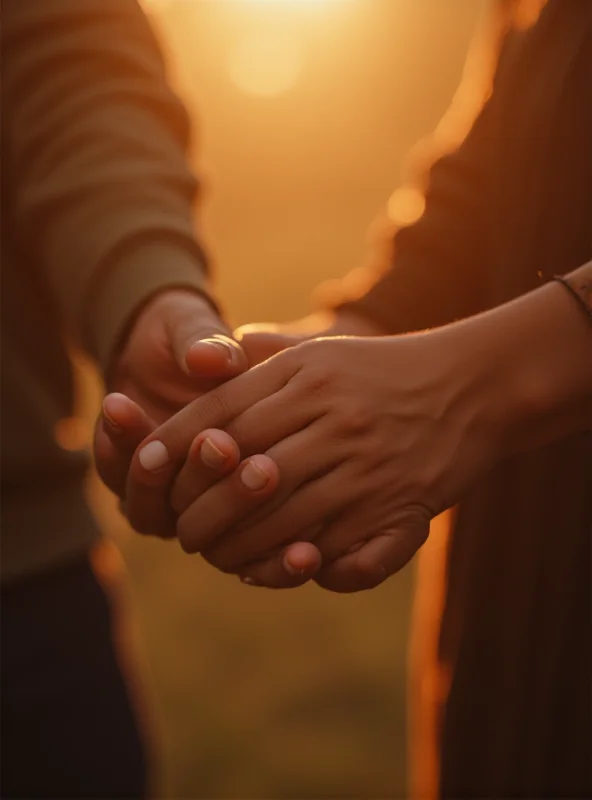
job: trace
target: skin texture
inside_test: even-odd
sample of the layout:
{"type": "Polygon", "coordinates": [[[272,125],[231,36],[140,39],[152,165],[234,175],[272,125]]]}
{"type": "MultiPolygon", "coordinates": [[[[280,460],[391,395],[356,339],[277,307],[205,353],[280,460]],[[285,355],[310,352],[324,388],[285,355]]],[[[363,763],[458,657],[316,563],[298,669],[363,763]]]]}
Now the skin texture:
{"type": "MultiPolygon", "coordinates": [[[[122,511],[126,511],[125,497],[127,476],[134,453],[140,443],[156,429],[157,425],[198,397],[245,370],[248,364],[244,351],[208,301],[194,292],[174,289],[160,293],[141,310],[110,371],[109,385],[114,391],[105,398],[102,411],[95,428],[94,451],[96,467],[101,479],[122,500],[122,511]]],[[[273,570],[276,582],[288,587],[308,580],[320,567],[320,554],[313,545],[295,545],[274,559],[273,570]]],[[[128,520],[139,531],[153,533],[164,538],[176,537],[176,519],[168,502],[161,502],[136,511],[133,505],[128,520]]],[[[237,448],[233,441],[224,436],[231,456],[229,462],[207,467],[211,483],[225,475],[236,462],[237,448]]]]}
{"type": "Polygon", "coordinates": [[[431,518],[459,499],[476,478],[501,458],[592,424],[591,332],[589,322],[560,285],[552,284],[484,315],[431,332],[403,337],[360,338],[327,338],[304,342],[280,353],[188,406],[149,437],[165,447],[167,462],[154,471],[142,466],[141,448],[132,461],[126,486],[130,514],[152,502],[153,510],[171,500],[179,539],[186,552],[200,552],[216,567],[267,585],[276,585],[272,565],[283,558],[281,548],[295,541],[314,540],[324,563],[315,580],[335,591],[354,591],[373,587],[406,564],[426,538],[431,518]],[[218,438],[218,451],[237,445],[243,460],[236,470],[237,452],[226,475],[213,484],[198,461],[205,429],[222,428],[232,441],[218,438]],[[249,480],[241,480],[250,465],[249,480]],[[201,433],[201,443],[191,443],[201,433]]]}
{"type": "Polygon", "coordinates": [[[113,362],[108,381],[111,389],[118,393],[106,403],[95,430],[95,460],[100,477],[112,491],[123,499],[129,462],[138,443],[170,416],[196,398],[246,369],[247,363],[244,353],[210,303],[203,297],[193,292],[174,289],[158,294],[141,310],[125,343],[113,362]]]}

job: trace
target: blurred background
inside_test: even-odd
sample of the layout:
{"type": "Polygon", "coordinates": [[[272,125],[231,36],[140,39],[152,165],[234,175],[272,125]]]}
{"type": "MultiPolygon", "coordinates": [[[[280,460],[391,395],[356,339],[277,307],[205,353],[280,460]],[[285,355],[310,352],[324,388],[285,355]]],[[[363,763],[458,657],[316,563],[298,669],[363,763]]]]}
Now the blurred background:
{"type": "MultiPolygon", "coordinates": [[[[204,188],[198,222],[215,263],[219,294],[233,323],[289,320],[311,311],[311,296],[318,283],[338,278],[368,260],[370,224],[388,208],[395,222],[404,222],[421,212],[421,199],[407,190],[393,193],[403,180],[405,152],[437,126],[458,84],[470,41],[483,16],[487,0],[144,0],[168,56],[171,77],[196,122],[193,161],[204,188]]],[[[126,632],[140,654],[151,715],[164,756],[156,796],[176,798],[389,798],[406,796],[406,654],[413,585],[412,567],[378,589],[359,596],[334,596],[311,586],[289,593],[271,593],[246,586],[183,554],[175,544],[144,539],[127,531],[111,497],[93,481],[90,490],[97,513],[118,547],[126,567],[132,619],[126,632]]],[[[91,419],[100,393],[97,381],[84,366],[81,385],[82,413],[91,419]]],[[[118,568],[111,554],[102,568],[118,568]]]]}

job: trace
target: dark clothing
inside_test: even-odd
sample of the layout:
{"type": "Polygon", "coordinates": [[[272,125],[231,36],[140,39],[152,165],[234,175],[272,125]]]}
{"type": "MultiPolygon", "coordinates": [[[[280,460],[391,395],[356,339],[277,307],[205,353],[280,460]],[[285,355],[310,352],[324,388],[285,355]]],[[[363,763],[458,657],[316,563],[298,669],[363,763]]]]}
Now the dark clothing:
{"type": "MultiPolygon", "coordinates": [[[[452,674],[451,688],[443,708],[441,795],[448,798],[592,797],[592,636],[591,615],[592,433],[587,432],[506,462],[478,484],[461,503],[449,550],[447,595],[440,635],[439,658],[452,674]]],[[[566,273],[592,260],[592,4],[586,0],[550,0],[536,25],[526,32],[510,31],[503,44],[491,94],[459,150],[438,160],[431,171],[424,216],[414,225],[397,233],[389,266],[366,295],[344,305],[380,322],[394,334],[443,324],[495,306],[537,287],[555,274],[566,273]]]]}
{"type": "Polygon", "coordinates": [[[84,501],[82,483],[89,461],[84,453],[64,451],[54,438],[55,424],[73,414],[74,390],[67,346],[82,347],[106,367],[116,343],[142,305],[159,289],[180,286],[201,290],[205,284],[204,260],[196,241],[192,217],[197,185],[185,162],[190,127],[184,109],[167,85],[159,48],[137,0],[4,0],[2,7],[1,48],[2,92],[2,289],[1,294],[2,402],[2,578],[13,580],[56,565],[87,550],[98,533],[84,501]]]}
{"type": "Polygon", "coordinates": [[[2,369],[1,480],[2,502],[2,797],[138,798],[145,795],[144,753],[113,648],[109,606],[85,559],[99,533],[84,498],[83,485],[89,462],[86,453],[63,450],[55,435],[56,425],[74,412],[74,389],[69,347],[83,348],[106,372],[113,352],[143,305],[158,291],[179,286],[202,292],[206,284],[204,259],[196,239],[192,217],[197,185],[185,162],[190,128],[185,110],[167,86],[159,47],[137,0],[3,0],[1,36],[2,102],[2,281],[1,304],[2,369]]]}
{"type": "Polygon", "coordinates": [[[113,798],[129,800],[146,796],[145,754],[113,647],[110,605],[85,559],[63,566],[46,574],[12,584],[1,591],[2,647],[1,796],[7,800],[11,798],[77,798],[113,798]]]}

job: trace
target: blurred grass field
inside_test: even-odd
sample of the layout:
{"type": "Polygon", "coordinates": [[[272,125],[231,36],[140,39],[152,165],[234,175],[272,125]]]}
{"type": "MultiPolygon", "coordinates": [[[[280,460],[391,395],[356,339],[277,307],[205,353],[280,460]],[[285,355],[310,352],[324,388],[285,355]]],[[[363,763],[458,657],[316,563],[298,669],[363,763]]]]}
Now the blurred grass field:
{"type": "Polygon", "coordinates": [[[292,592],[274,592],[242,585],[237,579],[218,574],[198,557],[188,558],[176,544],[143,538],[131,533],[117,512],[113,499],[95,483],[91,490],[97,514],[117,545],[127,568],[126,585],[134,632],[133,640],[163,758],[158,776],[158,796],[172,798],[295,798],[392,798],[405,796],[405,659],[412,577],[410,568],[374,592],[352,596],[331,595],[311,585],[292,592]]]}

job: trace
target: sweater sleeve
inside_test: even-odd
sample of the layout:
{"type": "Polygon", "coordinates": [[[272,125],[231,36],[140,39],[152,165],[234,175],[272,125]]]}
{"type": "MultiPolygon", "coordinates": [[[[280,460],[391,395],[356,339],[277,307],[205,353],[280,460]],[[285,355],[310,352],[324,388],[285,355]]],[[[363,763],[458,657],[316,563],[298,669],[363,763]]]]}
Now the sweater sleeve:
{"type": "Polygon", "coordinates": [[[364,316],[380,326],[386,333],[397,334],[439,326],[470,315],[482,310],[484,269],[486,264],[485,239],[486,200],[489,141],[491,134],[489,122],[490,111],[488,102],[481,112],[463,143],[454,151],[436,160],[428,173],[424,212],[416,222],[388,234],[385,246],[377,248],[372,264],[362,272],[362,281],[344,280],[344,288],[328,301],[332,307],[364,316]],[[362,284],[362,290],[357,290],[356,283],[362,284]]]}
{"type": "Polygon", "coordinates": [[[421,170],[415,186],[422,187],[424,210],[415,223],[397,228],[389,222],[387,233],[382,235],[368,267],[356,270],[325,298],[326,305],[366,317],[387,333],[397,334],[435,327],[478,313],[486,308],[489,220],[497,125],[497,110],[501,78],[512,59],[511,52],[515,38],[505,9],[496,7],[470,52],[463,81],[452,106],[430,146],[430,168],[421,170]],[[467,133],[459,138],[459,130],[467,133]]]}
{"type": "Polygon", "coordinates": [[[136,0],[4,0],[2,21],[3,143],[5,178],[16,241],[46,282],[49,298],[68,332],[106,367],[119,337],[142,304],[153,294],[167,287],[184,287],[208,294],[206,262],[194,229],[193,210],[198,186],[185,161],[190,132],[187,114],[167,83],[162,57],[151,27],[136,0]]]}

